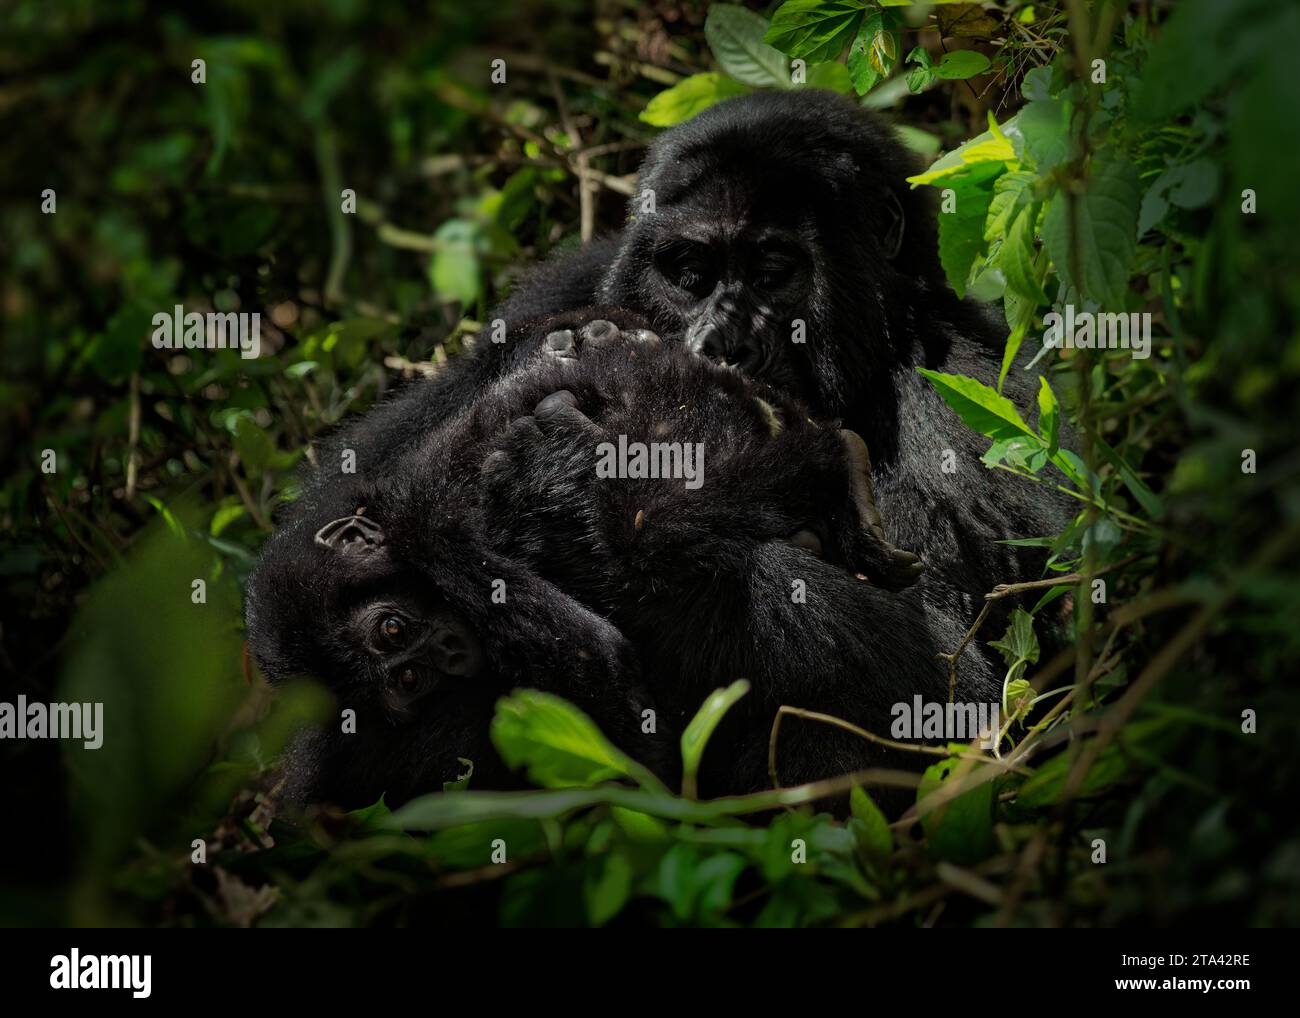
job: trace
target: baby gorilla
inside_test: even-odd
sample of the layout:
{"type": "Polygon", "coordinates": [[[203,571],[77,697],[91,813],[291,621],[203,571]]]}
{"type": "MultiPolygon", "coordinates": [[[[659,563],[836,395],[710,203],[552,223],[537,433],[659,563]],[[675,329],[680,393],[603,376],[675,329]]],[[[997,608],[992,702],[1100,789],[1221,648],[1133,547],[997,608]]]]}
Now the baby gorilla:
{"type": "Polygon", "coordinates": [[[818,555],[886,587],[912,583],[922,564],[885,543],[871,495],[865,449],[857,437],[815,426],[795,403],[642,330],[635,319],[612,312],[596,322],[580,315],[554,321],[537,360],[489,389],[469,410],[431,431],[414,447],[357,475],[316,475],[293,519],[271,539],[248,585],[247,616],[250,649],[272,683],[300,673],[323,681],[353,716],[300,738],[288,758],[289,796],[356,808],[386,795],[390,805],[441,787],[471,759],[476,788],[504,788],[516,784],[490,745],[488,730],[496,699],[519,685],[554,692],[588,712],[619,747],[669,778],[677,725],[699,702],[669,706],[655,734],[642,733],[642,712],[657,705],[641,673],[640,650],[605,617],[709,583],[723,592],[731,571],[755,548],[775,540],[805,559],[818,555]],[[598,476],[597,460],[618,435],[624,447],[694,446],[696,487],[659,469],[598,476]]]}
{"type": "Polygon", "coordinates": [[[763,541],[783,539],[878,586],[895,591],[914,584],[925,568],[915,555],[893,547],[885,537],[871,484],[871,467],[866,444],[853,432],[817,426],[798,402],[733,370],[704,362],[678,344],[665,344],[630,312],[605,311],[625,326],[582,312],[551,318],[538,361],[504,384],[512,401],[525,405],[541,394],[531,414],[512,420],[483,464],[485,519],[498,549],[526,563],[592,608],[608,615],[664,586],[672,575],[685,584],[694,574],[718,575],[739,550],[763,541]]]}

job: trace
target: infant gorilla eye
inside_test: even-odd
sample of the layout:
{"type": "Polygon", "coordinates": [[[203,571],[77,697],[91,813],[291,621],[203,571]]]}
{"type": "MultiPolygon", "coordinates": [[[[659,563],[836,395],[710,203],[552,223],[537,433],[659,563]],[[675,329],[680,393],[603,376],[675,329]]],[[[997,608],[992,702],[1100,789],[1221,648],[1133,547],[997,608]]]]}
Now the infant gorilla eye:
{"type": "Polygon", "coordinates": [[[379,629],[380,636],[388,643],[397,646],[404,642],[406,634],[406,624],[399,616],[389,615],[384,618],[380,624],[379,629]]]}

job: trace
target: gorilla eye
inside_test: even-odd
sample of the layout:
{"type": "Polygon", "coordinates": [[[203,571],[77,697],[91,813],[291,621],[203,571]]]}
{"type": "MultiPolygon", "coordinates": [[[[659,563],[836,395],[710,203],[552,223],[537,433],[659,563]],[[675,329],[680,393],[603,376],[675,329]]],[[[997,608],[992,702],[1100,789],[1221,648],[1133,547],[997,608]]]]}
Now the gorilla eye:
{"type": "Polygon", "coordinates": [[[399,645],[403,642],[406,632],[406,627],[404,622],[399,616],[391,615],[384,618],[379,627],[380,634],[389,644],[399,645]]]}
{"type": "Polygon", "coordinates": [[[655,254],[655,264],[658,271],[670,284],[698,296],[703,296],[712,291],[716,281],[712,263],[706,248],[698,244],[680,244],[666,246],[655,254]]]}

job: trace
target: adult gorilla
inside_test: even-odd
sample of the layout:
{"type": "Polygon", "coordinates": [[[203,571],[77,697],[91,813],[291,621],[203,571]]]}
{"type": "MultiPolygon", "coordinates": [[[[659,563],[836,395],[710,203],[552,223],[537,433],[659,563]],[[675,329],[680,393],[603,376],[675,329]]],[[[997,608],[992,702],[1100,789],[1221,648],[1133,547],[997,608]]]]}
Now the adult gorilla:
{"type": "MultiPolygon", "coordinates": [[[[624,231],[534,268],[493,317],[507,324],[503,343],[481,338],[472,355],[454,363],[438,380],[410,385],[346,435],[361,470],[376,469],[465,406],[504,374],[523,365],[554,329],[577,324],[590,304],[619,305],[648,319],[658,333],[796,395],[822,420],[839,420],[867,440],[887,536],[895,545],[912,550],[967,598],[963,611],[994,584],[1038,577],[1042,553],[995,543],[1059,531],[1064,511],[1059,501],[1008,473],[988,470],[980,462],[982,439],[965,428],[916,370],[919,365],[993,382],[1000,364],[1002,329],[976,303],[958,299],[947,284],[938,259],[934,215],[926,195],[905,183],[915,161],[883,122],[841,95],[813,90],[750,95],[719,104],[660,136],[649,149],[624,231]]],[[[1030,391],[1013,370],[1005,393],[1028,414],[1030,391]]],[[[321,462],[334,469],[341,458],[327,454],[321,462]]]]}

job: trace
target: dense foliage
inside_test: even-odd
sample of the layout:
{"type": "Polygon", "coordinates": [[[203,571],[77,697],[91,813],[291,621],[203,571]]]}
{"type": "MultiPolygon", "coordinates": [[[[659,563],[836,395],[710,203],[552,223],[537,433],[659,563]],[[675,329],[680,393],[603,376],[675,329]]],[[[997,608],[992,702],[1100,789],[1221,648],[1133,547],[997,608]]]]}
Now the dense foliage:
{"type": "Polygon", "coordinates": [[[475,919],[508,923],[809,924],[1063,924],[1300,921],[1300,832],[1288,807],[1298,769],[1288,724],[1298,717],[1300,483],[1295,402],[1300,365],[1294,166],[1300,165],[1300,89],[1281,41],[1300,34],[1300,10],[1263,0],[950,4],[793,0],[759,9],[686,2],[521,5],[484,17],[469,5],[439,5],[414,20],[396,3],[158,5],[16,2],[0,45],[4,370],[0,385],[5,481],[0,493],[4,688],[33,698],[106,702],[118,726],[101,750],[4,741],[0,763],[11,778],[8,921],[329,924],[475,919]],[[871,801],[871,775],[720,801],[695,801],[690,780],[716,719],[746,691],[743,681],[712,696],[681,741],[687,789],[664,789],[568,704],[523,690],[500,703],[492,738],[538,789],[501,798],[461,787],[390,810],[276,817],[274,759],[295,724],[332,710],[311,687],[270,698],[241,655],[240,586],[315,437],[401,382],[456,358],[519,267],[619,222],[641,146],[657,130],[745,90],[832,87],[888,114],[930,166],[912,182],[939,192],[941,260],[955,290],[1002,304],[1009,328],[1004,372],[1061,310],[1149,315],[1150,351],[1043,349],[1032,425],[996,389],[956,375],[929,376],[953,410],[990,441],[985,464],[1045,484],[1057,466],[1079,511],[1064,533],[1036,538],[1053,552],[1043,584],[989,593],[1019,605],[1005,634],[976,631],[1006,656],[1005,731],[996,750],[932,747],[913,813],[891,825],[871,801]],[[264,356],[156,351],[149,343],[152,315],[174,306],[262,312],[264,356]],[[1042,661],[1035,623],[1068,607],[1073,642],[1042,661]],[[852,818],[842,824],[814,811],[827,792],[852,790],[852,818]],[[491,83],[491,61],[505,60],[506,83],[491,83]]]}

